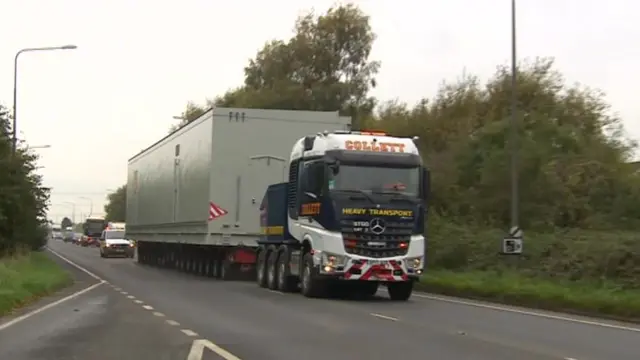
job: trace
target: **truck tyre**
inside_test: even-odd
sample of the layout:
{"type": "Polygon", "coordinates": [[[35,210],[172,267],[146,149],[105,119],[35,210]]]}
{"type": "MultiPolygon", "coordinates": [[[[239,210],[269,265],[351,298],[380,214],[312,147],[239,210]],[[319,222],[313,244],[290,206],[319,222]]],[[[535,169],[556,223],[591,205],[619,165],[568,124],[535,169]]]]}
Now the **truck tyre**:
{"type": "Polygon", "coordinates": [[[267,287],[271,290],[277,290],[278,286],[278,276],[277,272],[278,268],[278,258],[279,252],[275,250],[269,253],[266,267],[267,269],[267,287]]]}
{"type": "Polygon", "coordinates": [[[413,281],[406,281],[402,282],[395,282],[387,284],[387,289],[391,300],[396,301],[407,301],[411,297],[414,283],[413,281]]]}
{"type": "Polygon", "coordinates": [[[310,297],[315,298],[319,297],[324,296],[325,290],[325,282],[320,279],[316,276],[316,271],[313,264],[313,254],[308,253],[303,256],[303,263],[301,279],[301,293],[306,297],[310,297]]]}
{"type": "Polygon", "coordinates": [[[263,288],[267,287],[266,276],[266,262],[267,252],[268,251],[264,250],[259,252],[257,259],[256,266],[256,282],[258,286],[263,288]]]}
{"type": "Polygon", "coordinates": [[[297,283],[296,279],[291,276],[289,264],[290,260],[290,250],[287,248],[283,248],[280,252],[277,263],[277,290],[284,292],[294,292],[297,288],[297,283]]]}

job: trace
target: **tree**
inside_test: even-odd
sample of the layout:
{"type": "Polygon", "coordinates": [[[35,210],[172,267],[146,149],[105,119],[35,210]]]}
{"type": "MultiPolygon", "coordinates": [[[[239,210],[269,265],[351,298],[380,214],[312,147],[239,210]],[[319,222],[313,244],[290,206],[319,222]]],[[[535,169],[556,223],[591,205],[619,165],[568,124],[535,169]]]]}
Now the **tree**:
{"type": "Polygon", "coordinates": [[[61,227],[62,229],[66,229],[68,227],[72,227],[73,225],[73,224],[72,220],[67,217],[64,217],[61,222],[61,227]]]}
{"type": "Polygon", "coordinates": [[[35,173],[37,156],[28,151],[28,147],[19,146],[14,157],[11,153],[10,124],[10,116],[8,110],[0,105],[0,168],[3,168],[0,172],[0,256],[14,253],[22,248],[38,249],[46,243],[46,214],[49,198],[49,189],[43,187],[41,176],[35,173]]]}
{"type": "Polygon", "coordinates": [[[107,196],[108,202],[104,207],[105,215],[106,221],[124,222],[126,221],[126,183],[107,196]]]}
{"type": "MultiPolygon", "coordinates": [[[[350,4],[329,9],[326,14],[319,16],[310,13],[297,19],[294,36],[287,41],[276,40],[266,43],[245,68],[245,84],[207,102],[211,105],[229,107],[331,111],[340,111],[345,114],[364,116],[370,116],[376,101],[368,95],[369,90],[376,86],[375,77],[380,66],[379,62],[368,60],[375,38],[369,22],[369,17],[356,6],[350,4]]],[[[205,108],[189,103],[187,109],[191,107],[195,113],[203,113],[205,108]]],[[[187,119],[182,125],[194,119],[183,115],[187,119]]]]}

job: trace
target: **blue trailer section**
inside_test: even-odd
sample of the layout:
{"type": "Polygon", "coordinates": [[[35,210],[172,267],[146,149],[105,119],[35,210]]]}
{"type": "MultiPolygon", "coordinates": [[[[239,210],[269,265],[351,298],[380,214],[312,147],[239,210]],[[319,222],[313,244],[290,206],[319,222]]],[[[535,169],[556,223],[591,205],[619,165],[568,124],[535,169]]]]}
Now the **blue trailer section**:
{"type": "Polygon", "coordinates": [[[287,189],[288,183],[279,183],[268,186],[262,201],[260,208],[260,221],[262,232],[259,243],[264,244],[279,244],[294,240],[288,231],[287,220],[287,189]]]}

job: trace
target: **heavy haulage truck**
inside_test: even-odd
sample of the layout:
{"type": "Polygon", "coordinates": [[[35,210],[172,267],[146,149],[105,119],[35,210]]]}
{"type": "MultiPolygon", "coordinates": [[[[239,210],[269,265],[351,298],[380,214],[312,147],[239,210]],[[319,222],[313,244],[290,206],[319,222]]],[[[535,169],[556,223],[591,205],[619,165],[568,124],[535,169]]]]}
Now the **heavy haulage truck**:
{"type": "Polygon", "coordinates": [[[131,158],[128,165],[127,208],[127,236],[138,241],[138,262],[227,280],[245,278],[255,279],[259,286],[286,292],[301,291],[306,297],[324,297],[335,291],[346,291],[368,296],[375,294],[380,283],[386,285],[390,297],[395,300],[407,300],[424,267],[426,202],[430,184],[429,171],[423,165],[414,138],[393,137],[377,131],[350,131],[350,118],[339,116],[337,112],[322,112],[215,108],[131,158]]]}

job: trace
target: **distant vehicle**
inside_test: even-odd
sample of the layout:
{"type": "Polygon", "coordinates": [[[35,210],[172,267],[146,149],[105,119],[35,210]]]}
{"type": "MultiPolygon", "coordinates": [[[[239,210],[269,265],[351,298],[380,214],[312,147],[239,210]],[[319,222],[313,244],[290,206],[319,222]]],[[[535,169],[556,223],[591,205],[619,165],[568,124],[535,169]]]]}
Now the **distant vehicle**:
{"type": "Polygon", "coordinates": [[[63,240],[65,243],[72,242],[73,240],[74,235],[73,228],[71,227],[67,227],[63,232],[63,240]]]}
{"type": "Polygon", "coordinates": [[[123,256],[133,258],[135,254],[135,249],[133,243],[127,239],[124,230],[104,230],[100,237],[100,256],[104,258],[114,256],[123,256]]]}
{"type": "Polygon", "coordinates": [[[63,240],[63,235],[62,230],[60,225],[52,225],[51,230],[51,238],[54,240],[63,240]]]}
{"type": "Polygon", "coordinates": [[[74,231],[73,236],[71,243],[76,245],[80,245],[79,244],[84,234],[75,232],[74,231]]]}
{"type": "Polygon", "coordinates": [[[98,246],[99,244],[99,239],[107,224],[106,220],[102,217],[88,217],[85,221],[83,225],[83,231],[85,236],[79,245],[84,246],[91,246],[89,245],[98,246]]]}

